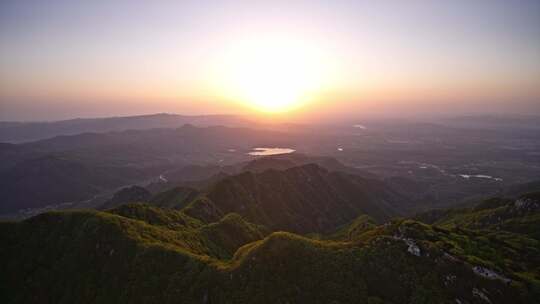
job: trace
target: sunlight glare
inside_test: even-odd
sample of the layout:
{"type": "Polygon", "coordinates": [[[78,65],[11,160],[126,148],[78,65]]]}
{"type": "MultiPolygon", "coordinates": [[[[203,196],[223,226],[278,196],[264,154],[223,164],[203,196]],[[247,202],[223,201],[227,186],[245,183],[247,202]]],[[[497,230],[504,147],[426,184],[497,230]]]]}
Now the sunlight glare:
{"type": "Polygon", "coordinates": [[[225,53],[220,70],[221,91],[228,97],[239,101],[250,107],[263,112],[283,112],[298,108],[311,100],[325,85],[325,80],[330,74],[327,66],[328,62],[324,57],[320,49],[312,45],[307,45],[298,40],[280,37],[276,38],[256,40],[252,39],[236,43],[229,49],[225,53]]]}

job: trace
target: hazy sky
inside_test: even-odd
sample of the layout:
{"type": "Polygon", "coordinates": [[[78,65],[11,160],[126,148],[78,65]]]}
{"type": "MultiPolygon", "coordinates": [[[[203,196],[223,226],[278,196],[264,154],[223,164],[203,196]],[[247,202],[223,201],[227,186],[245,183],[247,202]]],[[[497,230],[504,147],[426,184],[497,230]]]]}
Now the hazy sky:
{"type": "Polygon", "coordinates": [[[371,113],[398,115],[485,112],[540,113],[540,1],[505,0],[423,1],[183,1],[51,1],[1,0],[0,5],[0,120],[35,120],[164,112],[190,114],[213,113],[244,113],[266,106],[275,99],[286,103],[301,99],[305,115],[351,115],[371,113]]]}

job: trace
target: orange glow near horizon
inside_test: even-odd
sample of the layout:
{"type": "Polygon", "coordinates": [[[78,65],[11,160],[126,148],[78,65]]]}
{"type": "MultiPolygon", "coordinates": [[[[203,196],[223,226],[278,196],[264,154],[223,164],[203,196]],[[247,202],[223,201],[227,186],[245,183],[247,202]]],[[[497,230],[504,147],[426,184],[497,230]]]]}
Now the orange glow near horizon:
{"type": "Polygon", "coordinates": [[[224,51],[222,56],[216,59],[213,73],[216,93],[221,97],[232,100],[257,111],[267,113],[280,113],[293,111],[306,105],[317,98],[321,92],[330,86],[336,81],[335,64],[321,51],[321,47],[302,42],[298,39],[280,36],[275,36],[262,39],[250,39],[238,41],[224,51]]]}
{"type": "Polygon", "coordinates": [[[105,3],[57,1],[49,3],[12,1],[2,2],[3,22],[0,31],[0,120],[40,120],[166,112],[190,115],[211,114],[243,114],[274,118],[287,117],[303,119],[307,117],[340,117],[371,113],[400,116],[406,113],[428,112],[451,114],[481,112],[540,113],[540,29],[538,25],[540,1],[526,1],[517,5],[508,1],[461,1],[399,1],[368,3],[361,1],[330,2],[324,1],[221,1],[214,2],[194,1],[109,1],[105,3]]]}

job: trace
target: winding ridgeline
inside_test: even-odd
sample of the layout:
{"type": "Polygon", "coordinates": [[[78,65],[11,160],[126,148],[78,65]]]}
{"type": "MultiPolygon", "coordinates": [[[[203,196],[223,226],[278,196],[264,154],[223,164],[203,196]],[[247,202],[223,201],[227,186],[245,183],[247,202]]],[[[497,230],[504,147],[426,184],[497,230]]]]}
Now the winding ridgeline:
{"type": "Polygon", "coordinates": [[[122,191],[99,210],[52,211],[18,222],[1,222],[0,227],[1,248],[0,293],[3,303],[370,303],[537,303],[540,298],[540,193],[529,193],[513,199],[497,198],[480,202],[473,207],[426,212],[411,218],[398,217],[409,214],[411,202],[381,181],[346,173],[330,171],[313,163],[280,170],[247,171],[226,176],[202,190],[178,187],[153,195],[141,188],[133,187],[122,191]]]}

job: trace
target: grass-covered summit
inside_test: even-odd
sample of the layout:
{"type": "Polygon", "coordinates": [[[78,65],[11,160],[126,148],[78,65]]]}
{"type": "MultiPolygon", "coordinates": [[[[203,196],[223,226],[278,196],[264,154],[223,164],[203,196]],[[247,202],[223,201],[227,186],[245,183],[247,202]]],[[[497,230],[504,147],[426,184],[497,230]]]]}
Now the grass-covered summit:
{"type": "MultiPolygon", "coordinates": [[[[315,238],[279,231],[247,220],[241,214],[225,213],[215,220],[204,220],[188,215],[196,209],[191,204],[180,210],[161,208],[145,204],[127,204],[105,211],[71,211],[46,213],[21,222],[2,223],[0,229],[2,266],[0,270],[0,293],[5,303],[371,303],[536,303],[539,298],[539,242],[530,234],[487,227],[475,228],[425,224],[414,220],[395,220],[379,225],[364,215],[315,238]]],[[[481,205],[477,208],[458,211],[464,217],[480,212],[486,207],[481,205]]],[[[536,211],[515,214],[514,219],[532,216],[536,211]]],[[[494,209],[510,205],[498,205],[494,209]]]]}

